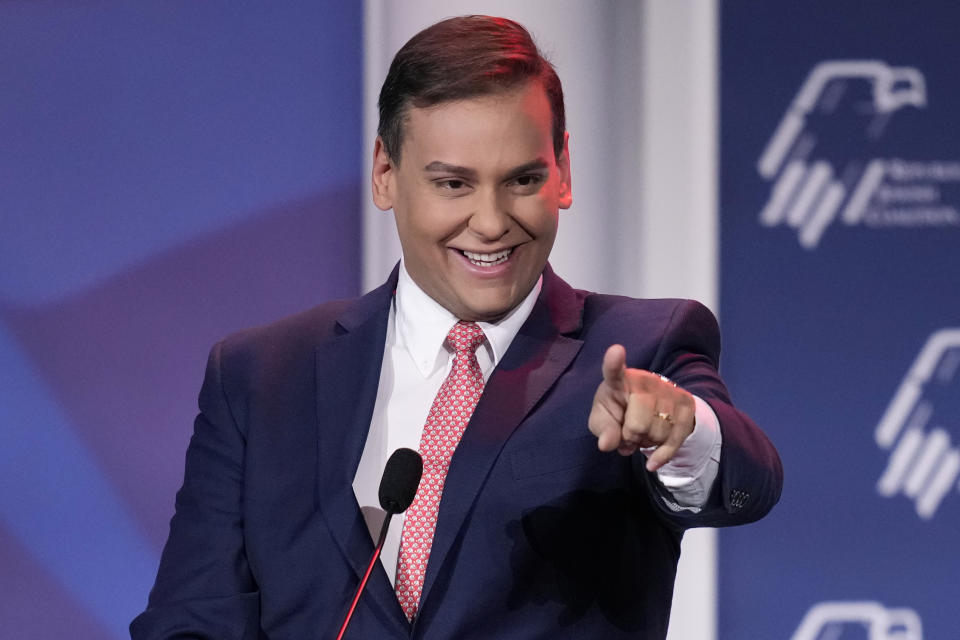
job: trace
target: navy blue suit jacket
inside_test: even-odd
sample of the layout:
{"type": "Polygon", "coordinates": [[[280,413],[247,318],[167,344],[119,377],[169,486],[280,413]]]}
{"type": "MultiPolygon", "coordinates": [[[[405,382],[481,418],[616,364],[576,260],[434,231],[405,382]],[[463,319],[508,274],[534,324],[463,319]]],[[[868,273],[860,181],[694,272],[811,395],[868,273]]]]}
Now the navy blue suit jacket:
{"type": "MultiPolygon", "coordinates": [[[[665,636],[682,533],[687,527],[741,524],[762,517],[778,500],[783,476],[776,451],[758,427],[733,407],[717,371],[720,343],[715,317],[699,303],[677,300],[640,300],[575,291],[547,268],[539,301],[490,378],[450,466],[417,620],[408,624],[378,563],[348,631],[349,638],[631,638],[660,639],[665,636]],[[658,371],[711,404],[720,421],[724,441],[719,472],[709,503],[697,514],[672,509],[643,465],[644,457],[600,452],[586,424],[606,348],[614,342],[625,345],[629,366],[658,371]]],[[[200,397],[200,412],[187,454],[185,479],[148,607],[130,626],[133,638],[261,638],[280,639],[333,638],[374,547],[351,488],[376,398],[389,310],[397,272],[386,284],[360,299],[325,304],[274,324],[233,335],[213,348],[200,397]]]]}

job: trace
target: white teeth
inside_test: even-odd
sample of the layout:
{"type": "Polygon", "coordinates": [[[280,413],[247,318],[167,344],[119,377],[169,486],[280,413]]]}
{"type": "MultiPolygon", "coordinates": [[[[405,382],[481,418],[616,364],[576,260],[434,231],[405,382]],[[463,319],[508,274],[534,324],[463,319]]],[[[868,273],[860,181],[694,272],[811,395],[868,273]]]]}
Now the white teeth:
{"type": "Polygon", "coordinates": [[[513,249],[509,248],[495,253],[477,253],[464,250],[462,253],[469,259],[472,264],[479,266],[492,266],[503,263],[507,260],[513,249]]]}

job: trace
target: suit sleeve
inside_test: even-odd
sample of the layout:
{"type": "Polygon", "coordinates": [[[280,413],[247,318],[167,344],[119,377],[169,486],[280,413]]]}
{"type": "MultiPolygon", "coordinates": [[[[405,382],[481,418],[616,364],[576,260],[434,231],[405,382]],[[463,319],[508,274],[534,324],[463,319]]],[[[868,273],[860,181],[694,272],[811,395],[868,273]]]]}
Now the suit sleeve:
{"type": "Polygon", "coordinates": [[[211,351],[199,400],[200,411],[187,452],[184,483],[176,498],[176,507],[155,584],[150,595],[147,609],[130,624],[132,640],[186,639],[254,639],[259,637],[259,594],[244,551],[243,490],[245,437],[231,410],[223,385],[221,366],[223,343],[219,343],[211,351]]]}
{"type": "Polygon", "coordinates": [[[669,522],[681,528],[704,526],[718,527],[748,523],[762,518],[779,501],[783,478],[781,461],[774,446],[760,428],[747,416],[733,406],[726,388],[718,373],[720,346],[719,328],[713,315],[705,306],[693,301],[683,301],[677,308],[671,318],[651,366],[654,370],[667,376],[681,387],[706,401],[718,416],[722,438],[722,444],[718,474],[706,504],[697,514],[684,510],[669,501],[669,493],[659,486],[656,476],[645,470],[643,456],[635,456],[634,463],[636,471],[650,486],[650,494],[669,522]]]}

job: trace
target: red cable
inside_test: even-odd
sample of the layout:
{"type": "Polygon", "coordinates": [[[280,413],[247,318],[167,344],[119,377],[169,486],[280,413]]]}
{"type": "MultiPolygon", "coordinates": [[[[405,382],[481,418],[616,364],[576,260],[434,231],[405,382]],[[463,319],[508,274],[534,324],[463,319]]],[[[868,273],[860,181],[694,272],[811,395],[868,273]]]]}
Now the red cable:
{"type": "Polygon", "coordinates": [[[381,532],[380,539],[376,547],[363,577],[353,599],[348,612],[339,632],[336,640],[342,640],[344,634],[351,619],[357,604],[375,564],[379,557],[386,538],[387,529],[392,513],[387,513],[381,532]]]}

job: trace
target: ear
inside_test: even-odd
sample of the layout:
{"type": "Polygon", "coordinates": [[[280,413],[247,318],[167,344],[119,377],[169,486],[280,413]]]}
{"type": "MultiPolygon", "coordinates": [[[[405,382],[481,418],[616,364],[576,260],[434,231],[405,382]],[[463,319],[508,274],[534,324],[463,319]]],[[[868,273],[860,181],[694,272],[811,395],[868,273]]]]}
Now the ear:
{"type": "Polygon", "coordinates": [[[373,157],[372,176],[372,193],[374,205],[385,212],[393,207],[394,195],[393,175],[395,168],[385,148],[382,139],[378,136],[375,142],[373,157]]]}
{"type": "Polygon", "coordinates": [[[563,209],[569,209],[573,202],[572,193],[572,176],[570,164],[570,158],[568,145],[569,141],[569,132],[564,132],[564,138],[563,149],[560,155],[557,159],[557,164],[560,176],[559,199],[559,207],[563,209]]]}

